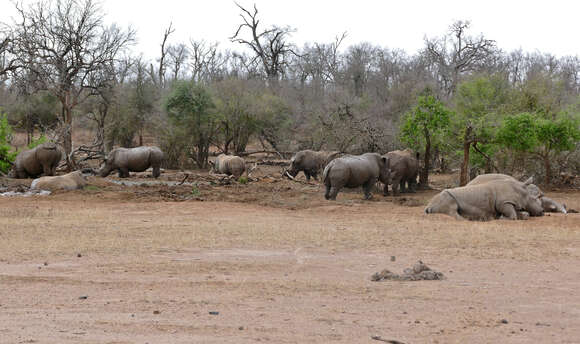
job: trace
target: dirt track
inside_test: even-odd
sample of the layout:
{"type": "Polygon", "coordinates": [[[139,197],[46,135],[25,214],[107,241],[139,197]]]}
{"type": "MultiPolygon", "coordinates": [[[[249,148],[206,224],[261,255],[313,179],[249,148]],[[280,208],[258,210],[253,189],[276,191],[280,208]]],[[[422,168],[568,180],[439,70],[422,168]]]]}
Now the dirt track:
{"type": "MultiPolygon", "coordinates": [[[[526,221],[459,222],[443,215],[423,215],[423,206],[435,191],[397,198],[377,196],[370,202],[362,201],[360,192],[340,193],[336,203],[323,200],[321,186],[285,181],[266,180],[256,183],[215,186],[202,184],[174,186],[137,185],[133,187],[111,184],[96,177],[87,190],[30,198],[0,198],[0,343],[304,343],[308,342],[381,343],[370,336],[407,343],[527,343],[531,342],[576,343],[580,337],[580,215],[555,214],[526,221]],[[420,259],[446,276],[446,281],[370,282],[371,274],[382,270],[401,271],[420,259]]],[[[569,207],[580,209],[580,192],[548,193],[551,198],[565,201],[569,207]]],[[[180,181],[181,175],[164,176],[180,181]]]]}

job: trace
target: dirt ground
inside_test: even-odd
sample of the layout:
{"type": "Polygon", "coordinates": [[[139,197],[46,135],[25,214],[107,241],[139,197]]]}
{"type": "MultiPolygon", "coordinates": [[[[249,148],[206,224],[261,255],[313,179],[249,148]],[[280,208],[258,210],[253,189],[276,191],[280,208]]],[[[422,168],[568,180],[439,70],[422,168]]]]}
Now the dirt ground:
{"type": "MultiPolygon", "coordinates": [[[[425,215],[422,210],[437,189],[398,197],[375,195],[371,201],[363,201],[359,189],[340,193],[336,202],[325,201],[321,184],[269,177],[281,168],[267,165],[254,172],[260,181],[219,185],[199,173],[166,171],[160,179],[173,185],[159,184],[144,173],[131,176],[128,185],[120,185],[118,177],[92,178],[87,189],[32,197],[0,197],[0,343],[379,343],[394,340],[405,343],[580,343],[580,214],[554,214],[525,221],[460,222],[444,215],[425,215]],[[441,281],[371,281],[371,274],[386,269],[399,273],[420,260],[447,277],[441,281]]],[[[580,210],[580,190],[548,190],[547,195],[580,210]]],[[[455,176],[432,176],[435,189],[453,185],[455,176]]],[[[15,188],[18,184],[29,185],[30,180],[15,181],[2,178],[0,186],[15,188]]]]}

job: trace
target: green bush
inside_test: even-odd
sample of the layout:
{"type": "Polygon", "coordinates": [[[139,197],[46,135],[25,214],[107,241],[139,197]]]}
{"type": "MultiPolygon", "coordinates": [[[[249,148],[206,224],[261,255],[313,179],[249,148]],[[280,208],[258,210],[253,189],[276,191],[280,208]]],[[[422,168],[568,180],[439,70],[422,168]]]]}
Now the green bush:
{"type": "Polygon", "coordinates": [[[18,152],[11,152],[10,140],[12,131],[11,127],[8,123],[7,115],[0,113],[0,170],[2,173],[6,173],[10,170],[16,156],[18,152]]]}

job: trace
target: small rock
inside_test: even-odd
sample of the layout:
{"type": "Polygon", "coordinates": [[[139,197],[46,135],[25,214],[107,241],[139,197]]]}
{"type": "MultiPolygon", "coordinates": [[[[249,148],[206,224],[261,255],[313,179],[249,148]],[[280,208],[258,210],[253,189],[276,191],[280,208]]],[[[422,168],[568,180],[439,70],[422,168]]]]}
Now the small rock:
{"type": "Polygon", "coordinates": [[[507,319],[503,319],[499,322],[503,324],[508,324],[508,320],[507,319]]]}
{"type": "Polygon", "coordinates": [[[82,256],[79,252],[77,255],[78,258],[82,257],[82,256]]]}
{"type": "Polygon", "coordinates": [[[88,296],[86,295],[82,295],[84,296],[80,296],[79,299],[83,299],[83,300],[88,298],[88,296]]]}
{"type": "Polygon", "coordinates": [[[241,326],[237,329],[240,330],[244,330],[244,328],[245,327],[241,326]]]}
{"type": "Polygon", "coordinates": [[[212,315],[219,315],[219,312],[217,311],[209,311],[209,314],[212,315]]]}
{"type": "Polygon", "coordinates": [[[391,256],[390,260],[393,262],[396,261],[396,256],[391,256]]]}
{"type": "Polygon", "coordinates": [[[48,263],[46,262],[43,263],[44,266],[48,266],[48,263]]]}
{"type": "Polygon", "coordinates": [[[155,315],[160,314],[160,311],[159,310],[155,310],[154,312],[153,310],[153,314],[157,314],[155,315]]]}

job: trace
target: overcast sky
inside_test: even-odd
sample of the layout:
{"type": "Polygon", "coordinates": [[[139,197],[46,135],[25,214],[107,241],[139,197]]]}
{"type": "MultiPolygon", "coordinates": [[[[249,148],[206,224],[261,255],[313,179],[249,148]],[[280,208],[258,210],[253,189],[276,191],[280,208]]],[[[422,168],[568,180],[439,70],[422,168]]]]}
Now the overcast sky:
{"type": "MultiPolygon", "coordinates": [[[[336,1],[326,0],[238,0],[243,7],[250,8],[256,3],[263,28],[272,25],[284,26],[289,25],[297,30],[290,39],[300,47],[307,42],[330,43],[345,30],[348,35],[343,47],[362,42],[367,42],[384,47],[402,49],[412,55],[424,46],[423,38],[444,35],[454,20],[469,20],[472,24],[470,32],[474,35],[483,33],[486,38],[494,39],[502,50],[509,51],[520,48],[528,52],[538,51],[551,53],[557,56],[570,55],[580,55],[580,0],[527,1],[497,0],[474,1],[464,0],[434,0],[428,1],[398,0],[394,1],[364,0],[336,1]]],[[[175,31],[170,38],[170,43],[189,42],[189,38],[220,43],[220,47],[239,49],[239,45],[233,45],[228,38],[233,35],[241,20],[240,11],[232,0],[101,0],[103,10],[107,13],[106,20],[124,26],[130,25],[137,30],[138,42],[134,50],[150,58],[158,57],[163,32],[172,21],[175,31]]],[[[6,21],[8,12],[3,10],[8,7],[13,7],[9,0],[1,0],[0,20],[6,21]]]]}

